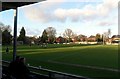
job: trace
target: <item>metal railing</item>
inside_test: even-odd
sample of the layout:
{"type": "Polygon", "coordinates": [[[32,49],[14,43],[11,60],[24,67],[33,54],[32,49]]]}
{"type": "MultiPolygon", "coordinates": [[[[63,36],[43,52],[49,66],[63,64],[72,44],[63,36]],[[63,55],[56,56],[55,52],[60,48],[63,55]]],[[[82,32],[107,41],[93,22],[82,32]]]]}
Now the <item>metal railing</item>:
{"type": "MultiPolygon", "coordinates": [[[[39,75],[43,75],[49,77],[47,78],[58,79],[91,79],[86,77],[70,74],[61,72],[60,72],[48,69],[42,68],[39,66],[40,67],[36,67],[28,65],[28,67],[32,73],[39,75]],[[38,72],[37,73],[37,71],[38,71],[38,72]]],[[[3,65],[2,63],[3,66],[7,66],[11,63],[8,61],[4,61],[2,60],[3,65]]]]}

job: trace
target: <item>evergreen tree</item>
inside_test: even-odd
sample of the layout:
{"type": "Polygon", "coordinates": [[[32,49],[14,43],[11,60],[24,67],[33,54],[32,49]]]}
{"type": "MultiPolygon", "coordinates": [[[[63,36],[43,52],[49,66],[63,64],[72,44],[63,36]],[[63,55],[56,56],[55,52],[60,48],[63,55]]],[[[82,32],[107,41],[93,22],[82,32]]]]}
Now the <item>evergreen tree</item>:
{"type": "Polygon", "coordinates": [[[25,37],[26,33],[24,28],[23,26],[20,32],[20,34],[18,38],[18,41],[23,41],[24,45],[26,41],[26,35],[25,37]]]}
{"type": "Polygon", "coordinates": [[[42,43],[46,43],[48,39],[47,33],[46,30],[44,30],[41,37],[41,41],[42,43]]]}

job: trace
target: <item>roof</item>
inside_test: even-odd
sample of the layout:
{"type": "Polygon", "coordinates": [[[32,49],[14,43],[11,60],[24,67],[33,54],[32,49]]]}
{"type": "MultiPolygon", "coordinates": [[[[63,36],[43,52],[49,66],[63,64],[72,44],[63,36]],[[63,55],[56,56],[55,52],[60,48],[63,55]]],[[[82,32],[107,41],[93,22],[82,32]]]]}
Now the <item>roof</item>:
{"type": "Polygon", "coordinates": [[[18,0],[20,1],[12,0],[1,0],[2,4],[2,11],[10,9],[17,9],[15,8],[19,7],[27,5],[32,4],[39,2],[44,1],[46,0],[18,0]]]}
{"type": "Polygon", "coordinates": [[[89,38],[94,38],[96,37],[91,35],[89,38]]]}
{"type": "Polygon", "coordinates": [[[120,35],[113,35],[112,38],[120,38],[120,35]]]}

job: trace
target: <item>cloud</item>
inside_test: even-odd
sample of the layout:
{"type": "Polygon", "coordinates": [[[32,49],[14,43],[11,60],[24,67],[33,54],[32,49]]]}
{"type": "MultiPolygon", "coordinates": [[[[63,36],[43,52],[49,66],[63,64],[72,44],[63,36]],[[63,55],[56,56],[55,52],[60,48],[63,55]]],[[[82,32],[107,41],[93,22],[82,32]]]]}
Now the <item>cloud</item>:
{"type": "Polygon", "coordinates": [[[44,9],[42,10],[46,9],[49,9],[55,7],[53,6],[57,6],[62,3],[66,1],[67,0],[47,0],[39,3],[41,4],[39,5],[38,5],[40,9],[44,9]]]}
{"type": "Polygon", "coordinates": [[[106,22],[100,22],[99,21],[98,26],[110,26],[115,24],[116,23],[106,22]]]}
{"type": "MultiPolygon", "coordinates": [[[[33,6],[25,8],[24,10],[26,17],[33,21],[45,22],[56,21],[64,22],[68,19],[72,21],[73,22],[77,22],[81,20],[91,21],[96,19],[100,17],[102,17],[109,16],[113,10],[117,8],[118,4],[118,1],[120,0],[103,0],[103,2],[95,6],[91,4],[90,6],[90,4],[86,5],[82,8],[71,8],[67,9],[61,8],[57,8],[53,10],[52,9],[58,5],[64,3],[62,2],[67,2],[67,0],[46,0],[48,1],[44,1],[40,3],[38,4],[40,5],[36,5],[39,7],[31,7],[33,6]],[[50,11],[51,10],[53,11],[50,11]]],[[[81,1],[83,0],[78,0],[78,2],[81,1]]],[[[84,1],[88,1],[90,0],[86,0],[84,1]]]]}
{"type": "Polygon", "coordinates": [[[118,4],[119,0],[103,0],[103,3],[98,5],[96,10],[99,12],[97,13],[103,15],[101,16],[106,16],[107,15],[114,9],[118,7],[118,4]]]}
{"type": "Polygon", "coordinates": [[[58,9],[56,10],[55,10],[53,14],[56,18],[56,20],[59,20],[63,22],[66,20],[67,16],[66,10],[64,9],[58,9]]]}
{"type": "Polygon", "coordinates": [[[24,9],[25,15],[27,18],[33,21],[46,22],[48,22],[50,20],[51,16],[51,15],[48,14],[50,13],[47,13],[40,9],[35,7],[28,7],[30,8],[26,8],[24,9]],[[32,10],[32,11],[31,12],[31,10],[32,10]]]}
{"type": "Polygon", "coordinates": [[[41,31],[42,30],[33,28],[25,27],[27,37],[28,36],[34,36],[32,35],[36,36],[40,36],[41,31]]]}

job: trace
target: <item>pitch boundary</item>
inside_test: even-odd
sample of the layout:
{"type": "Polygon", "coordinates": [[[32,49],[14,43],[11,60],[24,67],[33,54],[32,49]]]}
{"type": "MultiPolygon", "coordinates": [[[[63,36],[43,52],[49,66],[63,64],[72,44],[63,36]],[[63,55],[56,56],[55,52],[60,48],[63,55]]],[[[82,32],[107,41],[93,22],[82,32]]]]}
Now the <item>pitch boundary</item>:
{"type": "Polygon", "coordinates": [[[65,63],[56,61],[55,61],[48,60],[48,62],[58,64],[67,65],[76,67],[80,67],[92,69],[103,70],[115,72],[120,72],[120,70],[117,69],[107,68],[94,66],[82,65],[78,64],[80,65],[76,64],[65,63]]]}

